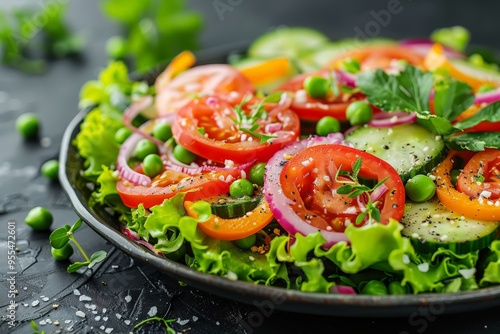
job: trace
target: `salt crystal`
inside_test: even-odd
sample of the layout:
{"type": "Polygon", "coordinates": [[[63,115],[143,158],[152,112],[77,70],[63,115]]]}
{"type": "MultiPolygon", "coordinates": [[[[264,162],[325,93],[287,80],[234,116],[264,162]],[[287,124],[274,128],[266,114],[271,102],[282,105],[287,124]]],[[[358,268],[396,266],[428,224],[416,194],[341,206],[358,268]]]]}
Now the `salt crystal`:
{"type": "Polygon", "coordinates": [[[193,322],[196,322],[199,318],[198,317],[193,315],[192,318],[193,322]]]}
{"type": "Polygon", "coordinates": [[[79,298],[79,301],[90,301],[93,299],[90,297],[85,295],[81,295],[79,298]]]}
{"type": "Polygon", "coordinates": [[[109,334],[110,333],[115,329],[112,328],[106,328],[105,331],[105,333],[109,334]]]}
{"type": "Polygon", "coordinates": [[[34,301],[30,304],[34,307],[39,305],[39,301],[37,300],[34,301]]]}
{"type": "Polygon", "coordinates": [[[75,313],[76,315],[77,316],[83,318],[87,317],[86,316],[85,313],[79,310],[75,313]]]}
{"type": "Polygon", "coordinates": [[[115,315],[117,319],[121,319],[122,317],[122,315],[117,313],[115,315]]]}
{"type": "Polygon", "coordinates": [[[81,294],[78,289],[74,289],[73,291],[74,295],[78,295],[77,296],[81,295],[81,294]]]}
{"type": "Polygon", "coordinates": [[[178,323],[182,326],[186,324],[190,321],[189,319],[181,320],[179,317],[177,320],[177,324],[178,323]]]}
{"type": "Polygon", "coordinates": [[[155,316],[157,313],[157,308],[158,307],[154,306],[148,311],[148,315],[151,317],[155,316]]]}
{"type": "Polygon", "coordinates": [[[128,304],[132,299],[133,298],[129,295],[126,295],[128,296],[125,296],[125,300],[128,304]]]}

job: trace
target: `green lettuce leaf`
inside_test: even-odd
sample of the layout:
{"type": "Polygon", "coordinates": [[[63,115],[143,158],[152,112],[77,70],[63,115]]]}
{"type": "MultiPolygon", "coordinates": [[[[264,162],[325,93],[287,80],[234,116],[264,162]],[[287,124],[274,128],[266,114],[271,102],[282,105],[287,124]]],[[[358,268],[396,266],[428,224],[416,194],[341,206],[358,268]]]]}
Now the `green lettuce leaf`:
{"type": "Polygon", "coordinates": [[[121,121],[104,113],[98,107],[87,114],[81,126],[80,131],[74,140],[74,144],[77,148],[81,156],[85,159],[84,164],[83,176],[91,181],[96,182],[98,177],[103,171],[103,166],[109,166],[114,165],[119,151],[119,146],[115,140],[115,133],[122,125],[121,121]]]}
{"type": "Polygon", "coordinates": [[[486,267],[482,278],[479,283],[481,287],[488,286],[494,284],[500,284],[500,240],[496,240],[492,242],[489,248],[491,250],[491,254],[489,257],[489,262],[486,267]]]}
{"type": "Polygon", "coordinates": [[[435,114],[448,120],[453,120],[473,104],[475,97],[471,87],[466,83],[448,77],[445,79],[440,81],[435,85],[434,104],[435,114]]]}

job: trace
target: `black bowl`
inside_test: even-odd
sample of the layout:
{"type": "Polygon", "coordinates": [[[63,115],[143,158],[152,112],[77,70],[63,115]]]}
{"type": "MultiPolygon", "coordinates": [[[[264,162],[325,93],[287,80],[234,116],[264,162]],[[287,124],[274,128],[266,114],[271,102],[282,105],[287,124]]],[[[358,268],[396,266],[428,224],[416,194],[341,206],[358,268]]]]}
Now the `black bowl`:
{"type": "MultiPolygon", "coordinates": [[[[118,248],[133,258],[147,263],[164,273],[197,288],[229,299],[251,304],[256,306],[264,312],[275,309],[280,310],[319,315],[367,317],[408,317],[414,312],[421,312],[422,306],[437,314],[465,312],[474,309],[482,309],[500,305],[500,287],[492,287],[471,291],[455,293],[442,293],[395,296],[346,295],[319,293],[308,293],[276,287],[272,287],[240,281],[233,281],[226,278],[198,272],[184,265],[156,255],[131,240],[121,233],[118,222],[104,210],[90,206],[88,201],[91,193],[87,186],[87,181],[82,178],[81,173],[83,162],[72,142],[80,130],[80,125],[87,111],[80,111],[66,129],[61,146],[59,178],[62,186],[69,198],[76,212],[91,228],[118,248]]],[[[236,46],[232,46],[224,50],[215,50],[202,55],[200,63],[222,63],[226,61],[229,50],[240,49],[236,46]]],[[[159,72],[159,68],[145,77],[151,82],[159,72]]]]}

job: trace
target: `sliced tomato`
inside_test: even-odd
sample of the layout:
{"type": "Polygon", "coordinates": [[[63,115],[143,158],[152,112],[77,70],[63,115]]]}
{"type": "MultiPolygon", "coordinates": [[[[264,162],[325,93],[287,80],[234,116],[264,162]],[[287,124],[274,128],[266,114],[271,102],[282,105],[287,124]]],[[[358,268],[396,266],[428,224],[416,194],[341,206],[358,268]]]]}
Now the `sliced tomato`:
{"type": "Polygon", "coordinates": [[[226,172],[207,172],[192,176],[167,169],[162,173],[154,178],[151,186],[147,186],[135,185],[122,179],[119,180],[116,185],[118,193],[123,202],[126,206],[135,208],[142,203],[146,209],[160,204],[165,200],[172,197],[179,192],[186,192],[185,200],[194,201],[227,193],[232,180],[241,176],[240,171],[234,170],[226,172]]]}
{"type": "MultiPolygon", "coordinates": [[[[236,240],[244,238],[254,234],[261,230],[271,222],[274,217],[269,207],[268,203],[265,199],[254,209],[243,216],[229,219],[225,219],[212,214],[208,220],[198,224],[198,227],[207,235],[216,239],[223,240],[236,240]]],[[[197,218],[197,213],[192,209],[193,201],[185,201],[184,206],[188,215],[197,218]]]]}
{"type": "MultiPolygon", "coordinates": [[[[231,160],[237,164],[241,164],[257,160],[266,161],[277,151],[289,143],[297,140],[300,133],[300,121],[297,115],[285,106],[278,104],[266,105],[266,115],[257,119],[255,123],[255,127],[252,132],[274,137],[261,143],[261,139],[243,130],[233,121],[237,118],[234,105],[221,96],[206,96],[193,101],[180,110],[172,126],[172,133],[177,143],[194,153],[209,160],[223,163],[227,160],[231,160]]],[[[243,106],[243,112],[249,114],[252,108],[258,103],[258,99],[254,99],[243,106]]]]}
{"type": "Polygon", "coordinates": [[[500,220],[500,206],[496,205],[496,202],[483,199],[478,199],[470,196],[456,189],[453,185],[450,176],[451,171],[454,167],[455,161],[463,158],[464,155],[455,151],[450,151],[445,159],[433,170],[433,174],[436,178],[436,183],[437,187],[436,192],[439,199],[447,208],[466,217],[482,220],[491,221],[496,221],[500,220]]]}
{"type": "Polygon", "coordinates": [[[473,198],[478,198],[482,197],[486,200],[496,200],[500,198],[500,150],[496,149],[485,149],[487,150],[476,153],[467,163],[459,175],[456,186],[459,191],[473,198]]]}
{"type": "Polygon", "coordinates": [[[344,53],[332,60],[327,67],[330,68],[341,69],[342,62],[347,59],[353,59],[358,61],[361,65],[361,71],[373,70],[378,69],[389,70],[393,68],[398,68],[398,60],[406,60],[411,65],[419,67],[423,65],[424,61],[424,56],[414,51],[399,45],[374,45],[372,46],[368,46],[344,53]]]}
{"type": "Polygon", "coordinates": [[[250,81],[237,70],[229,65],[221,64],[213,64],[194,67],[178,75],[170,81],[162,86],[162,90],[157,92],[156,102],[156,108],[159,115],[164,115],[169,113],[176,112],[195,98],[207,94],[219,93],[227,95],[227,99],[231,99],[235,102],[241,100],[241,97],[249,93],[253,93],[254,89],[250,81]]]}
{"type": "Polygon", "coordinates": [[[400,220],[404,213],[405,197],[404,186],[397,172],[393,167],[383,160],[363,151],[343,145],[330,144],[313,146],[302,150],[287,162],[280,174],[280,183],[284,195],[290,199],[290,205],[298,216],[319,229],[330,231],[343,232],[348,224],[354,224],[357,216],[365,210],[360,203],[366,203],[367,198],[363,195],[359,198],[349,198],[347,194],[339,194],[335,191],[343,184],[339,181],[342,177],[336,178],[339,170],[353,173],[353,166],[359,157],[361,160],[361,167],[358,174],[360,178],[380,181],[387,178],[383,185],[387,188],[377,202],[377,207],[380,211],[380,222],[386,224],[391,219],[400,220]]]}
{"type": "Polygon", "coordinates": [[[296,112],[300,119],[310,121],[316,121],[325,116],[331,116],[339,120],[347,120],[345,112],[350,103],[359,100],[365,99],[365,96],[361,93],[349,94],[340,92],[339,96],[336,97],[329,93],[326,98],[322,99],[313,98],[308,95],[304,89],[304,81],[308,76],[315,75],[319,75],[329,79],[330,73],[329,69],[320,72],[300,74],[275,90],[278,91],[287,91],[295,93],[295,97],[290,108],[295,112],[296,112]]]}

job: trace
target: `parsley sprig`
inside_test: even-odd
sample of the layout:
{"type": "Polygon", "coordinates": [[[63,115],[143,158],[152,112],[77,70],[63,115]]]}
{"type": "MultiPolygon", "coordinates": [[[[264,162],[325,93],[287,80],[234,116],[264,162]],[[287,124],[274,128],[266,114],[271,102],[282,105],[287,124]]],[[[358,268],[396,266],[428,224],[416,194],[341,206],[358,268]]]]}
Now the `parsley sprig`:
{"type": "Polygon", "coordinates": [[[239,130],[247,133],[259,139],[259,143],[262,144],[267,142],[271,139],[276,138],[276,136],[263,133],[256,131],[259,127],[258,120],[264,120],[268,118],[268,114],[264,106],[264,103],[271,102],[278,102],[283,92],[276,92],[263,99],[257,104],[252,106],[248,114],[243,108],[252,98],[252,94],[245,95],[240,104],[234,107],[235,117],[231,117],[231,120],[235,123],[239,130]]]}
{"type": "Polygon", "coordinates": [[[336,182],[343,184],[336,191],[336,193],[348,195],[348,198],[355,198],[359,196],[363,196],[367,198],[368,202],[367,202],[365,210],[360,213],[356,218],[355,225],[359,226],[368,215],[368,222],[376,221],[380,222],[380,211],[377,207],[379,201],[372,202],[370,194],[379,187],[389,178],[387,177],[379,181],[376,185],[371,188],[361,183],[358,177],[362,163],[361,157],[359,157],[353,165],[352,172],[349,172],[344,170],[338,169],[335,178],[336,182]],[[342,179],[338,178],[343,175],[342,179]]]}
{"type": "Polygon", "coordinates": [[[76,246],[85,259],[85,261],[81,262],[75,262],[69,265],[67,269],[68,273],[72,273],[85,266],[91,268],[98,263],[103,261],[107,256],[107,252],[103,250],[96,251],[89,257],[80,244],[74,237],[74,232],[79,229],[82,225],[81,219],[78,219],[72,226],[66,225],[53,231],[50,235],[49,238],[51,246],[56,249],[61,249],[70,241],[76,246]]]}

